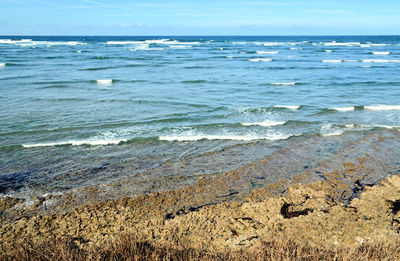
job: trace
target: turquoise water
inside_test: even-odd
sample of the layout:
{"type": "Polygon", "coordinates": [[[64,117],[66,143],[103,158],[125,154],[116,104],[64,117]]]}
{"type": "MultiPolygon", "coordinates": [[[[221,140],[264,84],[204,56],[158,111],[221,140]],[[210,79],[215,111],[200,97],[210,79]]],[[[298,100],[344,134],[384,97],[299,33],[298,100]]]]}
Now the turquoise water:
{"type": "MultiPolygon", "coordinates": [[[[224,160],[202,164],[186,171],[198,173],[215,173],[234,168],[268,154],[294,139],[318,136],[340,136],[349,132],[379,131],[383,129],[400,130],[400,36],[252,37],[12,37],[1,36],[0,42],[0,194],[24,190],[61,191],[89,185],[115,182],[121,177],[128,177],[173,161],[198,157],[207,153],[216,153],[238,145],[246,145],[250,153],[234,153],[224,160]],[[259,145],[256,151],[251,149],[254,143],[259,145]]],[[[184,172],[177,168],[170,171],[180,176],[184,172]]]]}

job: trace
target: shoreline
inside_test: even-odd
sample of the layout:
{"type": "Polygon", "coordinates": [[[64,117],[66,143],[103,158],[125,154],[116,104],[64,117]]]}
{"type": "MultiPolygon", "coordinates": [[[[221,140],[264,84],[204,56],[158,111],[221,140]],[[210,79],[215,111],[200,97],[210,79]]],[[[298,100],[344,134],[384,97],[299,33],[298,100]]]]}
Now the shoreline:
{"type": "MultiPolygon", "coordinates": [[[[136,154],[129,154],[135,149],[128,146],[120,147],[86,148],[100,154],[97,159],[93,156],[79,163],[79,157],[62,164],[35,168],[24,173],[12,173],[2,176],[0,187],[8,187],[8,191],[0,193],[0,198],[7,197],[17,198],[25,201],[24,209],[39,200],[43,203],[41,210],[57,213],[63,210],[56,205],[69,205],[73,207],[126,197],[131,198],[156,192],[171,191],[178,190],[195,184],[199,178],[213,178],[219,182],[225,183],[223,176],[227,173],[236,172],[241,178],[229,188],[245,197],[255,188],[261,187],[308,172],[314,182],[320,179],[318,172],[325,171],[333,171],[347,161],[353,161],[360,157],[372,155],[380,160],[375,160],[381,171],[375,169],[370,182],[395,173],[397,164],[396,155],[400,156],[400,151],[397,147],[400,134],[397,130],[381,130],[370,132],[352,132],[343,134],[339,136],[321,136],[297,137],[278,143],[270,143],[262,141],[242,144],[228,144],[224,147],[217,142],[218,148],[210,149],[214,144],[207,141],[192,143],[163,144],[163,148],[182,146],[182,151],[195,149],[206,151],[200,154],[195,153],[186,157],[170,158],[160,161],[159,154],[153,159],[148,155],[138,159],[136,154]],[[375,148],[373,144],[381,138],[380,149],[375,148]],[[118,157],[109,159],[111,153],[116,153],[118,157]],[[68,162],[72,163],[73,167],[68,167],[68,162]],[[92,163],[87,162],[90,158],[92,163]]],[[[226,189],[219,194],[228,194],[226,189]]],[[[78,151],[78,156],[85,152],[78,151]]],[[[150,149],[154,148],[158,144],[154,144],[150,149]]],[[[217,189],[223,191],[223,187],[217,189]]]]}
{"type": "MultiPolygon", "coordinates": [[[[110,240],[126,234],[133,234],[153,244],[162,245],[166,243],[178,246],[184,242],[189,248],[215,251],[247,249],[272,240],[281,240],[287,238],[299,243],[305,242],[312,247],[352,246],[386,240],[391,242],[399,239],[400,223],[399,209],[400,195],[400,183],[398,155],[398,134],[385,137],[372,134],[348,143],[342,150],[316,164],[305,165],[309,155],[318,154],[327,143],[319,143],[311,139],[305,143],[283,148],[279,153],[219,175],[199,178],[194,184],[176,190],[156,192],[135,197],[121,197],[109,200],[99,200],[106,190],[102,191],[95,187],[89,187],[80,195],[71,193],[34,199],[32,204],[24,208],[25,200],[6,197],[1,200],[0,240],[5,254],[14,243],[29,240],[39,240],[65,237],[80,238],[85,242],[79,247],[88,248],[104,244],[110,240]],[[298,174],[290,176],[269,176],[278,171],[298,174]],[[282,165],[284,156],[289,156],[291,164],[282,165]]],[[[114,190],[120,186],[111,186],[114,190]]]]}

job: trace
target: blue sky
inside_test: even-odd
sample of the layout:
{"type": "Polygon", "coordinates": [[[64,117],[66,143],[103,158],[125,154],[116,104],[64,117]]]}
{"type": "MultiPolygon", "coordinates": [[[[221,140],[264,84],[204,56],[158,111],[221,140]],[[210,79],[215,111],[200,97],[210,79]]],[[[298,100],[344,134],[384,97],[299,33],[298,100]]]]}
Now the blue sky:
{"type": "Polygon", "coordinates": [[[104,0],[0,0],[0,35],[306,35],[349,34],[400,34],[400,0],[394,0],[287,0],[272,0],[268,1],[256,0],[241,1],[237,0],[163,0],[116,0],[112,1],[104,0]]]}

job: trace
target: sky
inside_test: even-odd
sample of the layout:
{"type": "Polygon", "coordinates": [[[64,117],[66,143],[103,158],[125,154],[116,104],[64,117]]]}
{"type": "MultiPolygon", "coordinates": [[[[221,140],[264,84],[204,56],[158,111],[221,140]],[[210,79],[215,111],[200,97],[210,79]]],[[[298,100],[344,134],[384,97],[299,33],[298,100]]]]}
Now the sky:
{"type": "Polygon", "coordinates": [[[256,0],[166,0],[55,0],[0,0],[0,35],[400,35],[400,0],[272,0],[268,1],[256,0]]]}

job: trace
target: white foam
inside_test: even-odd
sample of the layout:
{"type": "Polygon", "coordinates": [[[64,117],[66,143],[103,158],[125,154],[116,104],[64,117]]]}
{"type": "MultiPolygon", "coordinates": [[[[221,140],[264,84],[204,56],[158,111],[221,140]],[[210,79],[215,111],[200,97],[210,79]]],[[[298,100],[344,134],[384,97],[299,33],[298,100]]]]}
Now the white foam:
{"type": "Polygon", "coordinates": [[[169,44],[180,45],[198,45],[202,43],[198,42],[183,42],[175,40],[165,39],[156,39],[152,40],[145,40],[145,43],[152,44],[164,44],[171,45],[169,44]]]}
{"type": "Polygon", "coordinates": [[[391,44],[389,44],[369,44],[372,46],[387,46],[391,44]]]}
{"type": "Polygon", "coordinates": [[[77,146],[86,145],[96,146],[115,145],[121,143],[119,142],[124,142],[127,140],[125,139],[115,139],[117,140],[109,139],[111,140],[106,139],[102,140],[75,140],[59,142],[40,143],[32,144],[23,144],[21,145],[25,148],[42,147],[56,146],[67,145],[77,146]]]}
{"type": "Polygon", "coordinates": [[[331,50],[325,50],[325,52],[330,53],[333,51],[331,50]]]}
{"type": "Polygon", "coordinates": [[[340,59],[341,60],[323,60],[320,62],[329,63],[340,63],[344,61],[340,59]]]}
{"type": "Polygon", "coordinates": [[[258,126],[269,127],[282,125],[286,123],[285,121],[274,121],[266,120],[266,121],[250,123],[241,123],[241,125],[246,126],[258,126]]]}
{"type": "Polygon", "coordinates": [[[168,47],[172,48],[176,48],[187,49],[193,47],[189,45],[171,45],[168,47]]]}
{"type": "Polygon", "coordinates": [[[227,59],[233,59],[233,57],[231,56],[226,56],[227,59]]]}
{"type": "Polygon", "coordinates": [[[361,66],[364,68],[371,68],[371,66],[367,65],[369,66],[361,66]]]}
{"type": "Polygon", "coordinates": [[[48,42],[47,45],[70,45],[74,46],[79,45],[87,45],[87,43],[80,42],[74,41],[70,41],[66,42],[48,42]]]}
{"type": "Polygon", "coordinates": [[[10,39],[0,39],[0,44],[6,44],[11,43],[12,40],[10,39]]]}
{"type": "Polygon", "coordinates": [[[271,82],[270,85],[284,85],[282,86],[296,85],[296,82],[271,82]]]}
{"type": "Polygon", "coordinates": [[[377,111],[394,110],[400,110],[400,105],[373,105],[369,106],[364,106],[364,109],[369,110],[377,111]]]}
{"type": "Polygon", "coordinates": [[[302,48],[297,48],[293,47],[289,49],[291,50],[295,50],[304,49],[302,48]]]}
{"type": "Polygon", "coordinates": [[[331,108],[334,110],[342,112],[354,111],[355,109],[355,107],[353,106],[349,107],[343,107],[331,108]]]}
{"type": "Polygon", "coordinates": [[[300,108],[300,106],[296,105],[274,105],[275,108],[286,108],[292,110],[296,110],[300,108]]]}
{"type": "Polygon", "coordinates": [[[27,43],[31,43],[32,41],[32,39],[26,39],[18,40],[4,39],[0,39],[0,44],[16,44],[27,43]]]}
{"type": "Polygon", "coordinates": [[[326,137],[329,136],[337,136],[342,134],[347,130],[345,129],[339,129],[335,127],[332,126],[332,124],[326,124],[321,127],[321,135],[326,137]]]}
{"type": "Polygon", "coordinates": [[[364,48],[368,48],[373,47],[369,44],[361,44],[360,47],[364,48]]]}
{"type": "Polygon", "coordinates": [[[6,63],[0,63],[0,67],[2,67],[6,66],[6,63]]]}
{"type": "Polygon", "coordinates": [[[345,126],[344,124],[345,128],[355,128],[362,127],[362,125],[356,124],[346,124],[345,126]]]}
{"type": "Polygon", "coordinates": [[[276,46],[283,45],[286,43],[282,42],[254,42],[255,45],[259,45],[270,46],[276,46]]]}
{"type": "Polygon", "coordinates": [[[143,44],[143,41],[107,41],[106,44],[111,45],[123,45],[138,44],[143,44]]]}
{"type": "Polygon", "coordinates": [[[326,133],[322,133],[322,136],[326,136],[324,137],[331,136],[337,136],[341,135],[346,131],[344,130],[337,130],[330,132],[326,133]]]}
{"type": "Polygon", "coordinates": [[[78,50],[77,53],[82,53],[82,50],[78,50]]]}
{"type": "Polygon", "coordinates": [[[55,45],[66,45],[70,46],[81,45],[87,45],[87,43],[74,41],[57,42],[45,41],[34,41],[31,39],[12,40],[8,39],[0,39],[0,44],[12,44],[22,46],[28,46],[43,45],[50,46],[48,47],[55,45]]]}
{"type": "Polygon", "coordinates": [[[400,129],[400,126],[396,126],[384,125],[376,125],[376,127],[384,128],[389,129],[400,129]]]}
{"type": "Polygon", "coordinates": [[[392,60],[376,59],[365,59],[367,60],[362,60],[362,62],[369,63],[400,63],[400,60],[392,60]]]}
{"type": "Polygon", "coordinates": [[[354,42],[342,43],[338,43],[335,41],[332,42],[324,43],[325,46],[358,46],[362,44],[359,42],[354,42]]]}
{"type": "Polygon", "coordinates": [[[145,40],[146,43],[153,44],[159,44],[172,43],[174,44],[178,42],[176,41],[172,41],[169,39],[154,39],[152,40],[145,40]]]}
{"type": "Polygon", "coordinates": [[[392,52],[372,52],[372,54],[377,55],[388,55],[392,52]]]}
{"type": "Polygon", "coordinates": [[[179,142],[188,141],[211,140],[232,140],[243,141],[264,140],[281,140],[286,139],[294,135],[285,135],[276,133],[268,136],[255,136],[247,135],[249,136],[229,135],[204,135],[182,136],[161,136],[160,135],[159,140],[168,141],[181,141],[179,142]]]}
{"type": "Polygon", "coordinates": [[[262,44],[265,46],[273,46],[282,45],[286,43],[273,42],[270,42],[262,44]]]}
{"type": "MultiPolygon", "coordinates": [[[[79,45],[86,45],[87,43],[76,42],[74,41],[62,42],[58,42],[40,41],[34,41],[33,40],[32,45],[44,45],[48,46],[48,47],[60,45],[74,46],[79,45]]],[[[32,44],[24,44],[24,45],[28,46],[32,44]]]]}
{"type": "Polygon", "coordinates": [[[256,53],[261,54],[277,54],[280,52],[276,51],[256,51],[256,53]]]}
{"type": "Polygon", "coordinates": [[[369,125],[351,124],[347,124],[343,126],[332,126],[332,124],[326,124],[321,127],[321,135],[324,136],[335,136],[343,134],[346,131],[354,130],[358,131],[365,130],[369,130],[375,128],[379,128],[396,129],[400,128],[400,126],[380,125],[369,125]]]}
{"type": "Polygon", "coordinates": [[[113,81],[112,79],[98,79],[100,80],[96,80],[97,84],[102,85],[111,85],[113,81]]]}
{"type": "Polygon", "coordinates": [[[152,40],[145,40],[146,43],[151,44],[175,44],[179,42],[177,41],[173,41],[169,39],[154,39],[152,40]]]}
{"type": "Polygon", "coordinates": [[[254,62],[271,62],[272,60],[273,59],[263,58],[257,58],[253,59],[249,59],[249,61],[254,62]]]}

